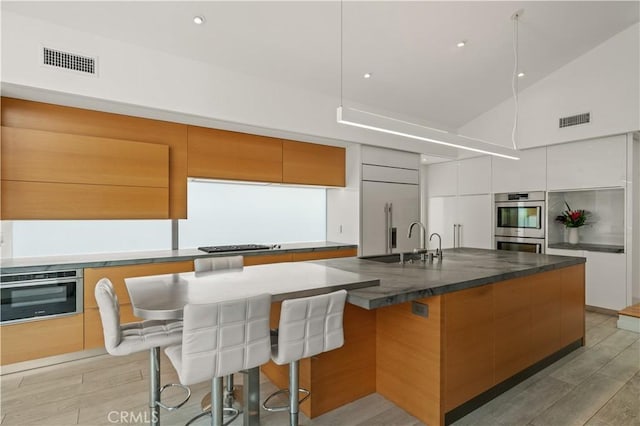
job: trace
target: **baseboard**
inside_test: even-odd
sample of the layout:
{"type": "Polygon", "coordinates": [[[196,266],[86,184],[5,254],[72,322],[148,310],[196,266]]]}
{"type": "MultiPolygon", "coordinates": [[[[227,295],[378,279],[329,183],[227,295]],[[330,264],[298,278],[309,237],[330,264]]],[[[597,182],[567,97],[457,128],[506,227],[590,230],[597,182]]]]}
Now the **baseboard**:
{"type": "Polygon", "coordinates": [[[33,369],[51,366],[63,363],[106,354],[106,351],[103,347],[94,349],[58,355],[26,361],[0,366],[0,376],[33,369]]]}
{"type": "Polygon", "coordinates": [[[610,309],[598,307],[595,306],[585,305],[585,310],[588,311],[607,315],[616,316],[618,315],[618,311],[610,309]]]}

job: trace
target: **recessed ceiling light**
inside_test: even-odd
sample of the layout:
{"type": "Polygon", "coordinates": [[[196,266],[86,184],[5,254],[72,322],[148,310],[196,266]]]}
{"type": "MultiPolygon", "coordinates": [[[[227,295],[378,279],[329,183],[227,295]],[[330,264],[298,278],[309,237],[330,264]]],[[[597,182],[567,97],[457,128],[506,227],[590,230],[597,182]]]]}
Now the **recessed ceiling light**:
{"type": "Polygon", "coordinates": [[[365,73],[363,76],[363,78],[368,79],[372,77],[372,74],[370,73],[365,73]]]}
{"type": "Polygon", "coordinates": [[[200,25],[204,23],[205,22],[205,18],[202,16],[196,16],[193,18],[193,22],[198,25],[200,25]]]}
{"type": "Polygon", "coordinates": [[[519,72],[517,76],[521,78],[525,76],[525,73],[523,72],[519,72]]]}
{"type": "Polygon", "coordinates": [[[465,46],[466,45],[466,41],[461,41],[457,43],[457,47],[459,47],[460,48],[465,46]]]}

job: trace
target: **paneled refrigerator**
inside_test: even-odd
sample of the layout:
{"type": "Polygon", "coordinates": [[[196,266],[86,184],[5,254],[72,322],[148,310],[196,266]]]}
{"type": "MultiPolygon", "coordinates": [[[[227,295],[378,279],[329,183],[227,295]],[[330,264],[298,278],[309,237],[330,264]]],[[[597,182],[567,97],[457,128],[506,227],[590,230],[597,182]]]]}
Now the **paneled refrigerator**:
{"type": "MultiPolygon", "coordinates": [[[[415,221],[420,221],[420,195],[418,173],[415,169],[415,176],[408,179],[402,177],[394,178],[394,168],[385,167],[382,176],[378,173],[368,173],[364,169],[361,190],[361,232],[360,255],[365,256],[391,253],[406,252],[420,247],[420,232],[414,232],[409,240],[407,236],[410,224],[415,221]]],[[[400,172],[406,175],[406,169],[400,172]]],[[[363,166],[368,168],[376,166],[363,166]]]]}

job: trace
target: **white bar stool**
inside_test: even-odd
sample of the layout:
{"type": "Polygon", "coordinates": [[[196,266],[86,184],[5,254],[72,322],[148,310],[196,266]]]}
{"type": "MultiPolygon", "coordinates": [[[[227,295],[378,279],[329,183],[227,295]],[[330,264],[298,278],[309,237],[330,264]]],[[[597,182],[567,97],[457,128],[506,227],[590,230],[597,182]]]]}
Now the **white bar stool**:
{"type": "Polygon", "coordinates": [[[155,426],[160,424],[160,407],[170,411],[179,408],[187,402],[191,393],[188,387],[178,384],[168,384],[160,387],[160,347],[178,344],[182,341],[182,321],[176,320],[170,321],[148,320],[120,325],[119,303],[111,281],[105,277],[98,281],[94,292],[99,310],[103,328],[105,347],[108,353],[115,356],[122,356],[146,350],[150,350],[150,395],[149,399],[150,415],[150,423],[155,426]],[[176,406],[167,406],[161,402],[160,394],[165,389],[172,386],[178,386],[184,389],[187,394],[185,399],[176,406]]]}
{"type": "Polygon", "coordinates": [[[268,361],[270,356],[270,340],[269,319],[272,295],[264,294],[248,298],[208,304],[187,304],[184,309],[184,324],[182,345],[167,347],[165,352],[176,369],[182,384],[187,385],[211,380],[212,426],[221,426],[230,422],[223,423],[223,376],[247,369],[258,367],[268,361]]]}
{"type": "MultiPolygon", "coordinates": [[[[244,265],[243,256],[237,256],[212,257],[208,258],[198,258],[194,260],[194,266],[196,274],[225,271],[237,269],[243,269],[244,265]]],[[[230,422],[237,418],[241,411],[233,406],[238,398],[236,394],[241,390],[234,385],[234,375],[231,374],[225,377],[226,381],[224,403],[225,407],[224,411],[231,417],[226,422],[230,422]]],[[[201,408],[203,412],[200,417],[208,414],[211,409],[211,394],[207,394],[201,401],[201,408]]],[[[199,418],[197,417],[188,422],[186,426],[199,418]]]]}
{"type": "Polygon", "coordinates": [[[299,404],[308,398],[310,394],[309,390],[299,388],[299,360],[341,347],[344,343],[343,324],[344,309],[347,293],[344,289],[332,293],[304,298],[285,300],[282,304],[279,325],[276,336],[277,342],[272,345],[272,360],[279,365],[289,364],[289,388],[277,391],[268,396],[262,406],[266,411],[290,411],[290,426],[298,426],[299,404]],[[289,404],[284,406],[268,406],[269,400],[281,393],[289,393],[289,404]],[[303,399],[299,400],[299,392],[305,393],[303,399]]]}

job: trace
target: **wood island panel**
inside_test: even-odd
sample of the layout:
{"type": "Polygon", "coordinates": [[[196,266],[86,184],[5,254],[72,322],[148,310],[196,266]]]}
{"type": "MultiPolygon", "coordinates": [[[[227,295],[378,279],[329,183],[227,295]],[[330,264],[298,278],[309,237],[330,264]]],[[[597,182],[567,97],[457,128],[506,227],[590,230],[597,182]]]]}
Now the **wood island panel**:
{"type": "Polygon", "coordinates": [[[494,309],[495,368],[494,385],[502,382],[532,364],[531,349],[531,322],[532,318],[531,305],[531,295],[533,282],[527,277],[500,282],[493,284],[494,309]]]}
{"type": "Polygon", "coordinates": [[[428,306],[428,319],[411,313],[411,302],[377,309],[376,352],[376,391],[425,423],[435,425],[442,424],[444,413],[442,406],[442,377],[441,373],[442,353],[441,348],[442,326],[441,295],[415,301],[428,306]]]}
{"type": "Polygon", "coordinates": [[[531,342],[530,347],[532,360],[534,361],[542,359],[548,355],[562,348],[560,323],[562,299],[561,300],[562,288],[561,274],[554,271],[550,271],[536,275],[536,279],[531,294],[531,309],[532,313],[531,326],[531,342]]]}
{"type": "MultiPolygon", "coordinates": [[[[51,132],[144,142],[169,146],[169,217],[174,219],[187,218],[187,126],[182,124],[91,110],[3,97],[1,104],[1,126],[47,131],[51,132]]],[[[122,214],[115,217],[120,218],[122,214]]]]}
{"type": "Polygon", "coordinates": [[[444,399],[445,411],[451,410],[493,386],[494,382],[494,374],[495,356],[494,352],[493,291],[492,284],[444,294],[443,301],[444,340],[444,399]]]}
{"type": "Polygon", "coordinates": [[[347,303],[344,313],[344,334],[345,344],[340,348],[310,358],[310,376],[312,396],[310,400],[310,417],[314,418],[365,396],[376,392],[376,312],[363,309],[347,303]]]}
{"type": "Polygon", "coordinates": [[[0,364],[4,365],[73,352],[81,351],[83,347],[83,314],[57,318],[0,326],[0,364]]]}
{"type": "Polygon", "coordinates": [[[280,139],[235,132],[191,126],[188,127],[188,173],[190,177],[266,182],[282,182],[282,143],[280,139]]]}
{"type": "Polygon", "coordinates": [[[289,183],[334,186],[345,187],[345,148],[331,146],[285,140],[282,141],[282,182],[289,183]]]}

